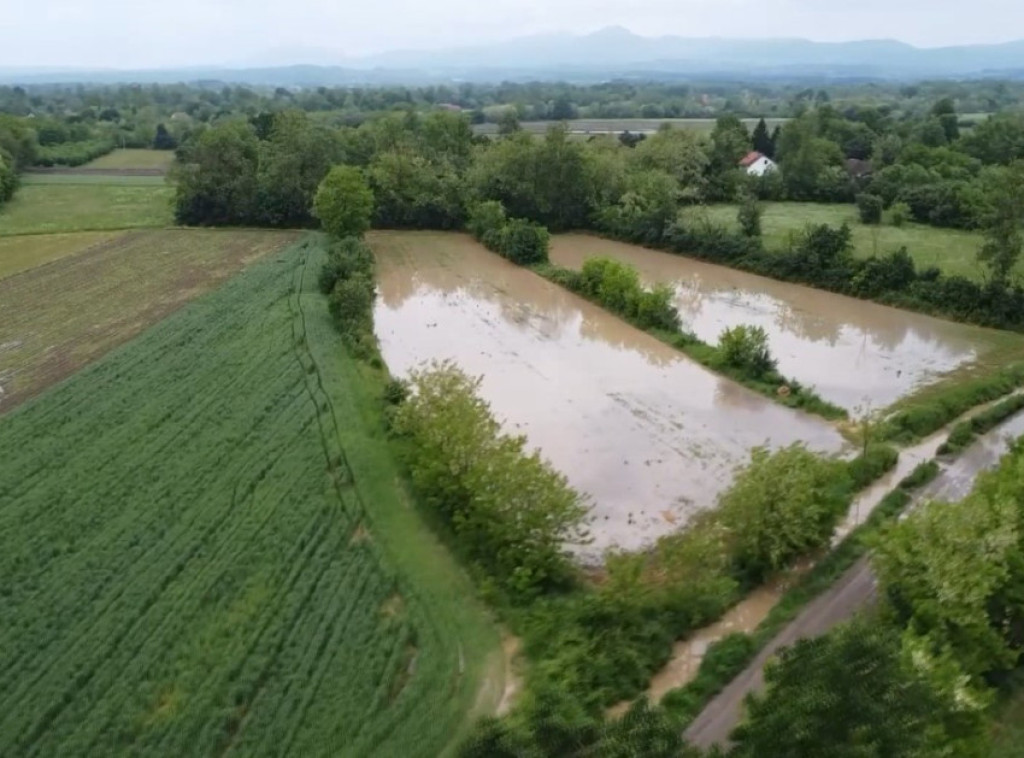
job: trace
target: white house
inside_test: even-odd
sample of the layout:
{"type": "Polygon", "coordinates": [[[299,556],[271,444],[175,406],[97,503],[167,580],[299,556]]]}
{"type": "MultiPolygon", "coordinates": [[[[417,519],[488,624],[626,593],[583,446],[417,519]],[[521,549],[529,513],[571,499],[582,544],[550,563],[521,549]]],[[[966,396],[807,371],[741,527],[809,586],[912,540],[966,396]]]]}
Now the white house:
{"type": "Polygon", "coordinates": [[[748,175],[756,176],[760,177],[777,169],[777,164],[771,159],[759,152],[754,151],[747,154],[739,163],[740,167],[745,169],[748,175]]]}

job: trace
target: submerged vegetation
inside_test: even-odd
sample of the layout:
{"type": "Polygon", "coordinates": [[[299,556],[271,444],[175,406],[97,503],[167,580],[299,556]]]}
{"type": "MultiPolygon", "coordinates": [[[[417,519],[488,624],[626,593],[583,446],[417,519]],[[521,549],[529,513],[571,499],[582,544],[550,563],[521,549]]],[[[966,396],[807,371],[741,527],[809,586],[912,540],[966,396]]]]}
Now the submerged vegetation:
{"type": "Polygon", "coordinates": [[[682,351],[700,363],[782,404],[814,413],[828,419],[844,418],[846,410],[824,400],[794,380],[782,376],[777,372],[764,331],[756,327],[741,326],[722,334],[718,346],[710,346],[685,330],[673,301],[675,292],[670,286],[658,285],[649,289],[643,286],[635,269],[630,265],[607,258],[592,258],[585,261],[581,271],[576,271],[551,264],[535,265],[534,270],[546,278],[607,308],[666,343],[682,351]]]}

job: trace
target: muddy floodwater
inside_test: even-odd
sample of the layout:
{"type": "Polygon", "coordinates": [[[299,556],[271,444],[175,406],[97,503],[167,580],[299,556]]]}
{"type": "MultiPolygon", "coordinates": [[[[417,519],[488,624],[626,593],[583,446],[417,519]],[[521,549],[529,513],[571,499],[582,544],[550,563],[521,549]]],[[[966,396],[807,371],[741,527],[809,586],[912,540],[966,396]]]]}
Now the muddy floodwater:
{"type": "Polygon", "coordinates": [[[377,256],[379,296],[375,308],[376,329],[389,370],[399,376],[430,359],[452,359],[468,373],[484,377],[480,391],[509,431],[524,434],[577,488],[591,497],[593,544],[580,553],[591,559],[611,545],[633,550],[683,525],[695,512],[712,506],[751,447],[762,444],[785,445],[800,439],[818,451],[839,451],[844,442],[827,422],[776,404],[710,372],[669,347],[526,270],[508,263],[461,234],[417,233],[375,233],[369,238],[377,256]]]}
{"type": "Polygon", "coordinates": [[[823,398],[851,410],[881,409],[959,367],[973,363],[993,346],[994,334],[988,330],[949,322],[807,287],[790,284],[675,255],[583,235],[561,235],[552,240],[551,261],[563,266],[578,269],[587,257],[608,256],[636,267],[645,283],[668,283],[676,288],[676,302],[685,328],[704,341],[715,345],[723,329],[743,324],[762,326],[767,333],[781,373],[815,389],[823,398]]]}

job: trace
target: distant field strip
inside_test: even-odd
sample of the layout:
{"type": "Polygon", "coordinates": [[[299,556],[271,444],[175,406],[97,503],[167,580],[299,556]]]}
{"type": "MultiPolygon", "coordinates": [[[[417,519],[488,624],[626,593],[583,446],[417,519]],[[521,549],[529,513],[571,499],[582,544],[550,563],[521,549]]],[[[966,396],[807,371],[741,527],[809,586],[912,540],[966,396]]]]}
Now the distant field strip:
{"type": "MultiPolygon", "coordinates": [[[[87,250],[0,280],[0,414],[64,378],[229,277],[248,264],[295,239],[292,232],[183,230],[130,232],[96,242],[87,250]]],[[[35,244],[35,237],[0,238],[0,255],[7,244],[35,244]]]]}
{"type": "Polygon", "coordinates": [[[114,232],[83,232],[47,235],[23,235],[7,237],[0,237],[0,279],[59,259],[71,255],[85,251],[92,247],[110,242],[122,233],[114,232]]]}
{"type": "Polygon", "coordinates": [[[323,298],[314,290],[320,250],[299,245],[266,259],[39,400],[0,418],[0,595],[0,755],[79,755],[437,755],[455,737],[477,699],[481,659],[492,641],[473,612],[465,584],[404,503],[383,441],[367,435],[357,371],[331,328],[323,298]]]}
{"type": "Polygon", "coordinates": [[[90,170],[99,169],[103,170],[136,169],[157,169],[165,172],[174,160],[174,151],[143,149],[119,149],[100,157],[84,165],[82,169],[90,170]]]}
{"type": "Polygon", "coordinates": [[[174,188],[163,183],[152,185],[150,176],[145,183],[118,184],[89,182],[39,184],[33,181],[20,188],[11,201],[0,208],[0,236],[83,231],[98,231],[164,227],[173,224],[172,200],[174,188]]]}

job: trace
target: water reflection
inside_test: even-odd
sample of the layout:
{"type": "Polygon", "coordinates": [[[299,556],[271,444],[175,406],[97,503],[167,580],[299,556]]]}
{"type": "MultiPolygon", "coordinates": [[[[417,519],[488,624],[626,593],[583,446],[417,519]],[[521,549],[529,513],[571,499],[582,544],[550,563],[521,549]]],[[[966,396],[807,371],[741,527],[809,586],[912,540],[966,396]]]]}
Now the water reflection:
{"type": "Polygon", "coordinates": [[[375,311],[376,329],[390,370],[401,376],[425,360],[451,358],[471,374],[483,376],[482,392],[509,430],[524,433],[577,487],[595,499],[592,555],[613,544],[634,549],[679,526],[697,510],[711,506],[751,447],[768,441],[779,446],[803,439],[819,450],[838,450],[843,442],[835,430],[823,421],[785,408],[713,374],[648,335],[638,331],[603,310],[484,250],[470,239],[454,234],[376,234],[370,238],[378,257],[379,297],[375,311]]]}
{"type": "Polygon", "coordinates": [[[991,332],[801,286],[788,284],[699,261],[583,235],[565,235],[553,239],[552,258],[557,264],[577,268],[590,256],[609,256],[636,266],[646,281],[672,284],[676,290],[676,303],[685,326],[703,340],[714,344],[723,329],[741,324],[759,325],[767,331],[781,372],[813,387],[826,399],[852,409],[867,402],[881,408],[961,366],[975,361],[992,346],[991,332]]]}

